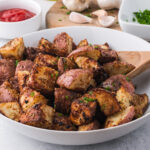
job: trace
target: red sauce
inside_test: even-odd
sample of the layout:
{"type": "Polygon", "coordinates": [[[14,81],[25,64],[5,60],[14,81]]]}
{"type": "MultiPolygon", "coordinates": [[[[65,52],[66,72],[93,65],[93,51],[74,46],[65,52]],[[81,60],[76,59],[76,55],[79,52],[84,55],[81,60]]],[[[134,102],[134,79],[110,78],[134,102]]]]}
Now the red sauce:
{"type": "Polygon", "coordinates": [[[34,13],[29,11],[25,9],[16,8],[12,8],[14,9],[11,9],[0,11],[0,21],[7,22],[16,22],[25,20],[33,17],[34,16],[36,15],[34,13]]]}

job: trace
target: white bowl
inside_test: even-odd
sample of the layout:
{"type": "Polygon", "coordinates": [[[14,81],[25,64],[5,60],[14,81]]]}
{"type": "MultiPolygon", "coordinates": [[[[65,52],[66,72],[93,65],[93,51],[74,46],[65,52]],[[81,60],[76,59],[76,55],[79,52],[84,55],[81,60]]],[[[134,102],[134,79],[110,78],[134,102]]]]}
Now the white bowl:
{"type": "Polygon", "coordinates": [[[23,21],[15,22],[4,22],[0,21],[0,38],[10,39],[13,38],[22,36],[24,34],[29,33],[35,31],[36,31],[40,28],[41,22],[41,8],[38,3],[32,0],[2,0],[4,1],[0,1],[0,11],[2,10],[14,8],[19,8],[26,9],[36,14],[35,16],[29,19],[23,21]]]}
{"type": "Polygon", "coordinates": [[[150,25],[146,25],[140,24],[136,22],[133,22],[132,18],[136,16],[133,15],[133,12],[138,12],[136,11],[142,10],[142,11],[146,9],[149,9],[150,11],[150,0],[123,0],[122,4],[120,8],[119,15],[119,22],[122,30],[129,33],[133,34],[142,38],[146,40],[150,41],[150,25]]]}
{"type": "MultiPolygon", "coordinates": [[[[14,121],[9,119],[2,115],[0,115],[0,120],[8,127],[15,131],[32,138],[41,141],[49,143],[67,145],[80,145],[93,144],[108,141],[122,136],[136,129],[144,124],[150,117],[150,113],[147,112],[150,111],[150,107],[145,114],[145,115],[140,118],[126,124],[111,128],[105,129],[101,129],[97,130],[80,132],[76,131],[59,131],[43,129],[38,128],[25,125],[14,121]]],[[[87,38],[88,41],[93,44],[102,44],[106,42],[108,42],[113,49],[118,50],[131,50],[135,51],[140,49],[146,51],[150,50],[150,44],[147,42],[139,38],[132,35],[114,30],[102,28],[94,27],[66,27],[62,28],[57,28],[44,30],[33,33],[23,36],[24,40],[26,46],[37,46],[38,42],[39,41],[41,37],[43,37],[51,41],[53,40],[56,35],[57,34],[61,32],[66,32],[73,38],[75,43],[77,43],[81,40],[87,38]]],[[[139,88],[137,92],[143,93],[144,92],[148,93],[150,97],[149,89],[150,87],[150,81],[145,78],[150,76],[149,75],[150,71],[146,73],[144,77],[142,76],[139,77],[134,81],[138,88],[139,88]]]]}

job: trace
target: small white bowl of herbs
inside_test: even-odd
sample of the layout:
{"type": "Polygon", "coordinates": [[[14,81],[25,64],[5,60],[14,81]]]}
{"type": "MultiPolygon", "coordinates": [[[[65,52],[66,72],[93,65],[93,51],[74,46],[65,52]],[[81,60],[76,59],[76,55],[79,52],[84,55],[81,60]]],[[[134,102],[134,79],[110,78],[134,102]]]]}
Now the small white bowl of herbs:
{"type": "Polygon", "coordinates": [[[122,30],[129,33],[133,34],[142,38],[146,40],[150,41],[150,0],[124,0],[120,8],[119,15],[119,22],[122,30]]]}

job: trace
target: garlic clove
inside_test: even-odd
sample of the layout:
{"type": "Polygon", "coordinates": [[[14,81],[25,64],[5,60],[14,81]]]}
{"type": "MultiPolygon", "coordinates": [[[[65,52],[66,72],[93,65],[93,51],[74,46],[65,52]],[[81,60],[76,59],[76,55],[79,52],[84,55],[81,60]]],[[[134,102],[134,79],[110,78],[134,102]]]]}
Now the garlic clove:
{"type": "Polygon", "coordinates": [[[92,16],[95,17],[97,17],[108,16],[108,15],[107,11],[106,11],[102,9],[100,10],[99,10],[92,12],[92,16]]]}
{"type": "Polygon", "coordinates": [[[115,17],[111,16],[101,16],[103,17],[99,17],[98,20],[99,24],[103,27],[108,27],[112,26],[115,22],[116,18],[115,20],[115,17]]]}
{"type": "Polygon", "coordinates": [[[91,23],[92,21],[92,19],[91,18],[76,12],[71,12],[70,17],[69,15],[69,20],[75,23],[83,24],[84,23],[91,23]]]}

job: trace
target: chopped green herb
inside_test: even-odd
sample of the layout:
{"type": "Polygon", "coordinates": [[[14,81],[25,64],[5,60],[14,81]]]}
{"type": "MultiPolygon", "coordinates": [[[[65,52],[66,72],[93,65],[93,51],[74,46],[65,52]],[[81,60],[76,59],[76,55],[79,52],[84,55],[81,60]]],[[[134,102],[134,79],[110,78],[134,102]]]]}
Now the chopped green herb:
{"type": "Polygon", "coordinates": [[[70,97],[66,95],[65,98],[66,99],[68,99],[70,97]]]}
{"type": "Polygon", "coordinates": [[[58,71],[56,74],[56,77],[60,76],[59,75],[58,71]]]}
{"type": "Polygon", "coordinates": [[[64,70],[68,69],[67,68],[67,64],[64,64],[64,70]]]}
{"type": "Polygon", "coordinates": [[[62,21],[62,19],[58,19],[58,21],[62,21]]]}
{"type": "Polygon", "coordinates": [[[89,46],[92,46],[91,42],[90,44],[89,42],[89,46]]]}
{"type": "Polygon", "coordinates": [[[34,92],[31,92],[30,95],[31,96],[33,97],[35,94],[34,92]]]}
{"type": "Polygon", "coordinates": [[[101,110],[104,111],[106,107],[106,104],[104,104],[101,106],[101,110]]]}
{"type": "Polygon", "coordinates": [[[85,14],[85,16],[89,17],[93,17],[92,16],[91,14],[85,14]]]}
{"type": "Polygon", "coordinates": [[[68,15],[70,15],[71,11],[69,11],[65,13],[68,15]]]}
{"type": "Polygon", "coordinates": [[[61,6],[60,9],[67,9],[66,6],[61,6]]]}
{"type": "Polygon", "coordinates": [[[100,47],[96,46],[94,46],[95,49],[96,47],[96,49],[100,47]]]}
{"type": "Polygon", "coordinates": [[[54,75],[52,73],[51,75],[52,79],[54,75]]]}
{"type": "Polygon", "coordinates": [[[19,61],[17,59],[16,62],[16,67],[18,65],[19,61]]]}
{"type": "Polygon", "coordinates": [[[116,23],[117,24],[119,24],[118,20],[116,23]]]}
{"type": "Polygon", "coordinates": [[[81,101],[80,99],[79,103],[83,103],[82,99],[81,101]]]}
{"type": "Polygon", "coordinates": [[[56,105],[54,103],[54,109],[56,109],[56,105]]]}
{"type": "Polygon", "coordinates": [[[113,81],[112,86],[115,87],[115,83],[113,81]]]}
{"type": "Polygon", "coordinates": [[[110,91],[112,89],[109,87],[105,87],[105,90],[110,91]]]}
{"type": "Polygon", "coordinates": [[[92,102],[96,100],[95,99],[86,97],[83,97],[83,100],[88,103],[88,102],[92,102]]]}
{"type": "Polygon", "coordinates": [[[127,79],[125,80],[130,81],[130,78],[128,77],[125,78],[127,79]]]}
{"type": "Polygon", "coordinates": [[[94,93],[91,91],[90,90],[89,95],[92,95],[94,93]]]}
{"type": "Polygon", "coordinates": [[[63,114],[61,113],[57,113],[59,117],[63,116],[63,114]]]}
{"type": "Polygon", "coordinates": [[[137,20],[133,17],[132,21],[135,22],[137,20]]]}

